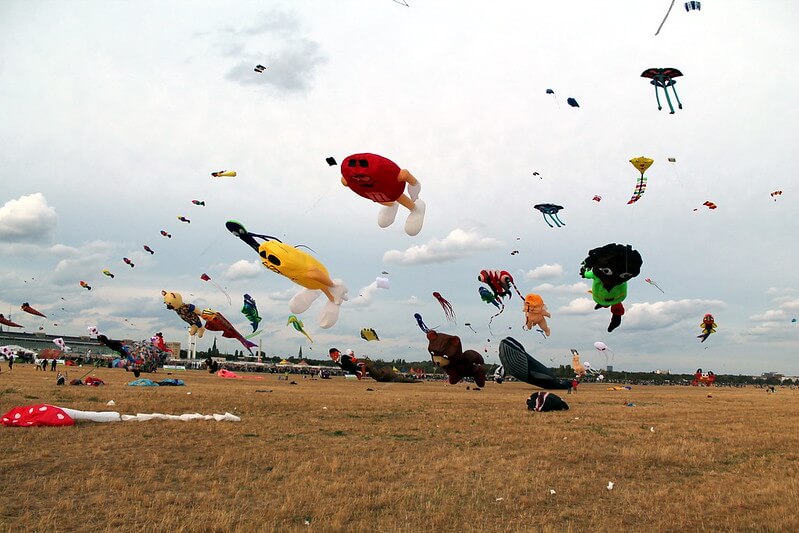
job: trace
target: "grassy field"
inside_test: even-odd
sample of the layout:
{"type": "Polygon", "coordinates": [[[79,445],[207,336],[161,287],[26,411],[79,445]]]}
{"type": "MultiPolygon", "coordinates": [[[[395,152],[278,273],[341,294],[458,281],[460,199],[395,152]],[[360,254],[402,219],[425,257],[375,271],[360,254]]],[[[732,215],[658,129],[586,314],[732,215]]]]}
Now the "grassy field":
{"type": "MultiPolygon", "coordinates": [[[[535,388],[520,383],[490,384],[480,391],[440,383],[384,384],[371,381],[313,380],[295,376],[296,386],[270,375],[263,380],[226,380],[198,371],[174,373],[188,386],[169,388],[125,387],[134,376],[119,369],[99,369],[95,375],[107,381],[106,387],[56,387],[54,373],[35,372],[32,365],[19,365],[0,374],[0,413],[19,405],[45,403],[85,410],[116,410],[122,413],[234,413],[242,417],[241,423],[205,421],[184,422],[154,421],[110,424],[84,423],[65,428],[0,428],[0,486],[3,490],[0,524],[1,531],[552,531],[799,531],[796,509],[799,502],[799,391],[781,389],[774,395],[755,388],[633,387],[632,391],[612,392],[599,385],[582,384],[577,394],[560,393],[572,410],[554,413],[528,413],[525,400],[535,388]]],[[[70,378],[84,373],[73,369],[70,378]]]]}

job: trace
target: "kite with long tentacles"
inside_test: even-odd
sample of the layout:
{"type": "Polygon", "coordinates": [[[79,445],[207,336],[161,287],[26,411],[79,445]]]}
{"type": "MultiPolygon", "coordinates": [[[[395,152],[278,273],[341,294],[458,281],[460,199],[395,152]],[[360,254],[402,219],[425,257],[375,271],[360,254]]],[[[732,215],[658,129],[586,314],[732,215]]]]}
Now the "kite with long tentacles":
{"type": "Polygon", "coordinates": [[[422,317],[420,313],[416,313],[413,315],[416,320],[417,324],[422,331],[422,332],[426,333],[431,329],[429,328],[428,328],[424,322],[422,317]]]}
{"type": "Polygon", "coordinates": [[[563,209],[563,206],[549,203],[537,204],[533,208],[541,212],[545,221],[550,228],[555,227],[549,221],[550,219],[558,227],[565,226],[565,223],[559,219],[558,212],[563,209]],[[549,220],[546,217],[549,216],[549,220]]]}
{"type": "Polygon", "coordinates": [[[491,304],[498,308],[502,307],[502,303],[496,296],[492,291],[484,287],[479,287],[478,290],[482,300],[486,303],[491,304]]]}
{"type": "Polygon", "coordinates": [[[647,179],[644,175],[645,171],[654,163],[654,160],[643,156],[630,159],[630,163],[640,172],[640,176],[638,180],[633,194],[631,198],[627,203],[629,205],[638,201],[646,191],[647,179]]]}
{"type": "Polygon", "coordinates": [[[594,343],[594,347],[605,357],[606,365],[609,363],[607,354],[609,353],[611,354],[611,358],[615,356],[614,352],[603,342],[599,341],[594,343]]]}
{"type": "Polygon", "coordinates": [[[42,317],[47,318],[45,314],[42,313],[34,308],[30,306],[28,302],[26,302],[21,305],[21,310],[27,313],[38,316],[42,317]]]}
{"type": "MultiPolygon", "coordinates": [[[[512,275],[508,272],[503,270],[493,270],[483,269],[478,276],[478,281],[486,284],[489,288],[495,300],[500,303],[499,310],[496,314],[492,315],[489,320],[489,331],[491,331],[491,324],[494,318],[499,315],[504,311],[504,303],[502,299],[507,296],[508,298],[512,297],[511,286],[522,300],[524,299],[514,282],[512,275]]],[[[483,297],[483,291],[480,291],[483,297]]]]}
{"type": "Polygon", "coordinates": [[[255,300],[248,294],[243,295],[244,302],[241,311],[248,319],[253,329],[254,334],[257,330],[258,326],[262,319],[259,315],[255,300]]]}
{"type": "Polygon", "coordinates": [[[309,335],[304,329],[304,325],[302,321],[295,315],[289,315],[287,322],[287,325],[293,326],[295,330],[301,333],[306,336],[310,342],[313,342],[312,338],[309,335]]]}
{"type": "Polygon", "coordinates": [[[445,314],[447,321],[455,323],[456,319],[454,311],[450,303],[438,292],[433,292],[432,294],[435,299],[440,303],[445,314]]]}
{"type": "Polygon", "coordinates": [[[341,303],[347,299],[347,289],[341,280],[332,280],[324,265],[312,256],[296,247],[284,243],[274,237],[249,232],[238,222],[228,221],[225,226],[229,231],[258,253],[264,267],[289,279],[305,288],[294,296],[289,304],[290,312],[297,314],[306,311],[323,292],[328,300],[318,320],[319,326],[325,329],[332,327],[337,322],[341,303]],[[256,239],[264,241],[259,244],[256,239]]]}
{"type": "Polygon", "coordinates": [[[664,291],[658,285],[655,281],[650,278],[645,278],[645,282],[646,282],[658,289],[660,292],[664,293],[664,291]]]}
{"type": "Polygon", "coordinates": [[[232,301],[230,296],[221,286],[216,283],[204,272],[199,278],[204,281],[209,282],[217,288],[221,292],[225,295],[228,301],[229,305],[232,305],[232,301]]]}
{"type": "Polygon", "coordinates": [[[649,68],[642,73],[641,77],[651,79],[651,83],[655,88],[656,98],[658,106],[658,110],[662,110],[662,106],[660,102],[659,93],[658,89],[663,89],[671,114],[675,114],[675,111],[668,93],[668,88],[671,87],[674,96],[677,102],[679,109],[683,108],[675,89],[676,81],[672,78],[683,76],[682,72],[675,68],[667,67],[669,68],[649,68]]]}

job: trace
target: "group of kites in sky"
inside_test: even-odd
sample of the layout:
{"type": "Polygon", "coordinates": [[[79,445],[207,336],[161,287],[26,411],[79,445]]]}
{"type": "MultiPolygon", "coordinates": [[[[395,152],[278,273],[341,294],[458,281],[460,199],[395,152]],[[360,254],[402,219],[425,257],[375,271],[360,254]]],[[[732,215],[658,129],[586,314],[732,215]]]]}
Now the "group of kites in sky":
{"type": "MultiPolygon", "coordinates": [[[[289,279],[301,287],[288,303],[289,313],[286,324],[313,342],[300,317],[322,294],[327,299],[317,319],[319,328],[331,328],[337,323],[341,304],[348,299],[348,291],[342,280],[332,277],[323,263],[298,246],[285,243],[273,236],[248,231],[240,222],[229,220],[226,229],[255,252],[264,268],[289,279]]],[[[410,172],[386,157],[364,152],[347,156],[340,165],[340,183],[356,194],[380,205],[377,215],[378,227],[387,228],[393,224],[401,207],[408,211],[404,229],[409,236],[419,235],[424,223],[426,204],[420,199],[421,183],[410,172]]],[[[591,293],[596,309],[609,309],[611,317],[606,332],[612,332],[621,325],[629,281],[640,274],[643,261],[640,253],[628,244],[611,243],[590,250],[580,266],[580,277],[591,281],[591,293]]],[[[490,332],[493,319],[504,312],[506,304],[515,293],[522,302],[523,330],[536,330],[545,339],[551,335],[550,314],[542,296],[533,292],[523,296],[508,270],[485,268],[477,274],[479,298],[497,311],[487,319],[490,332]]],[[[164,303],[189,325],[189,334],[201,337],[206,329],[221,332],[224,337],[238,340],[250,354],[256,344],[249,340],[263,332],[258,329],[261,321],[255,299],[244,293],[241,312],[249,322],[253,332],[243,336],[224,315],[211,309],[199,309],[174,291],[162,291],[164,303]]],[[[428,350],[434,362],[446,371],[452,384],[471,376],[480,388],[485,384],[485,374],[483,357],[474,350],[462,350],[460,337],[445,334],[427,326],[419,313],[413,316],[428,340],[428,350]]],[[[508,337],[500,342],[499,355],[502,364],[498,376],[501,380],[505,371],[523,381],[546,388],[561,389],[571,387],[571,380],[557,380],[546,367],[529,355],[517,340],[508,337]]],[[[669,68],[647,68],[641,75],[654,86],[658,110],[662,110],[661,91],[672,115],[676,112],[671,98],[681,110],[683,106],[676,92],[675,79],[683,75],[679,69],[669,68]]],[[[639,202],[646,191],[647,179],[646,172],[654,163],[653,159],[641,155],[629,161],[640,173],[628,205],[639,202]]],[[[564,207],[553,203],[534,204],[550,228],[566,226],[558,214],[564,207]]],[[[456,323],[456,313],[451,303],[437,291],[431,294],[440,305],[447,323],[456,323]]],[[[700,339],[704,343],[717,328],[714,317],[708,313],[702,321],[700,339]]],[[[577,351],[573,349],[573,366],[578,378],[593,372],[588,362],[581,363],[577,351]]],[[[121,354],[130,354],[128,348],[98,333],[98,340],[121,354]]],[[[366,341],[380,341],[374,328],[362,328],[359,336],[366,341]]],[[[199,279],[215,285],[232,305],[231,296],[204,272],[199,279]]],[[[211,173],[212,178],[236,178],[235,170],[221,170],[211,173]]],[[[700,10],[700,2],[685,2],[686,11],[700,10]]],[[[165,348],[162,337],[157,336],[150,340],[157,349],[165,348]]],[[[21,310],[34,315],[46,316],[25,303],[21,310]]],[[[379,288],[388,288],[388,278],[377,277],[376,283],[379,288]]],[[[0,315],[0,324],[12,327],[21,326],[0,315]]],[[[601,354],[610,351],[604,343],[598,342],[594,345],[601,354]]],[[[573,96],[565,100],[572,108],[581,107],[573,96]]],[[[259,74],[265,73],[268,67],[258,64],[253,70],[259,74]]],[[[703,205],[712,211],[717,208],[715,203],[706,200],[703,205]]],[[[342,366],[347,357],[335,358],[331,349],[331,358],[342,366]]],[[[176,219],[187,224],[192,223],[188,217],[180,214],[176,219]]],[[[552,95],[559,107],[556,92],[548,87],[545,94],[552,95]]],[[[327,157],[328,166],[339,166],[334,157],[327,157]]],[[[116,276],[109,268],[101,272],[110,279],[116,276]]],[[[135,268],[133,261],[125,256],[122,261],[131,268],[135,268]]],[[[205,207],[205,201],[194,199],[192,205],[205,207]]],[[[664,292],[651,278],[645,278],[646,282],[664,292]]],[[[773,191],[770,196],[776,201],[783,191],[773,191]]],[[[163,228],[160,232],[165,239],[173,236],[163,228]]],[[[142,248],[151,255],[156,252],[146,244],[142,248]]],[[[81,280],[80,286],[91,291],[89,284],[81,280]]],[[[595,195],[592,200],[600,202],[603,196],[595,195]]],[[[477,332],[468,321],[464,325],[477,332]]],[[[352,369],[357,361],[352,353],[352,369]]],[[[676,163],[676,159],[670,156],[669,162],[676,163]]]]}

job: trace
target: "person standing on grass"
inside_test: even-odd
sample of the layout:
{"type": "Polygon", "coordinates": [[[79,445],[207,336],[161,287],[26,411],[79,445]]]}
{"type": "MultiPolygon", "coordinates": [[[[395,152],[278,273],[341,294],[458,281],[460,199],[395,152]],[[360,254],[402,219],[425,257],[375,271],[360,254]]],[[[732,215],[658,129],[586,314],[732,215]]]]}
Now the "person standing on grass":
{"type": "Polygon", "coordinates": [[[56,357],[54,357],[51,363],[51,371],[56,371],[57,360],[56,357]]]}
{"type": "Polygon", "coordinates": [[[571,389],[576,393],[577,388],[579,383],[577,379],[573,379],[571,385],[571,389]]]}
{"type": "Polygon", "coordinates": [[[9,370],[10,372],[13,368],[14,361],[14,357],[13,355],[9,355],[8,358],[8,364],[9,370]]]}

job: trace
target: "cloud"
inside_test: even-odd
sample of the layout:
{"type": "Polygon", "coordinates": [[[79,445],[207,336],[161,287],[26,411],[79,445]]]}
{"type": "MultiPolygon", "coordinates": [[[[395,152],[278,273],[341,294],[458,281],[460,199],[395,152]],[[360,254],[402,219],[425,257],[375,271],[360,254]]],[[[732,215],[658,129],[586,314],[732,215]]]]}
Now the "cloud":
{"type": "Polygon", "coordinates": [[[252,262],[244,260],[239,260],[228,267],[228,268],[224,274],[225,279],[232,280],[241,280],[252,279],[261,274],[262,267],[258,261],[254,261],[252,262]]]}
{"type": "Polygon", "coordinates": [[[298,292],[297,288],[284,289],[286,290],[280,291],[272,292],[267,295],[270,300],[279,301],[289,301],[298,292]]]}
{"type": "Polygon", "coordinates": [[[10,200],[0,207],[0,241],[11,242],[34,241],[48,241],[57,221],[57,217],[55,209],[47,204],[45,197],[40,193],[34,193],[14,200],[10,200]]]}
{"type": "Polygon", "coordinates": [[[555,285],[548,283],[543,283],[533,288],[533,291],[540,292],[578,293],[584,293],[588,291],[590,287],[586,282],[577,282],[573,284],[555,285]]]}
{"type": "Polygon", "coordinates": [[[404,251],[396,250],[390,250],[384,253],[383,262],[407,265],[441,263],[455,260],[482,250],[494,249],[502,245],[500,241],[487,237],[483,237],[475,231],[469,231],[456,228],[449,233],[443,240],[432,239],[426,244],[412,246],[404,251]]]}
{"type": "Polygon", "coordinates": [[[411,297],[401,302],[402,303],[408,305],[418,305],[420,301],[416,296],[412,295],[411,297]]]}
{"type": "Polygon", "coordinates": [[[784,311],[780,309],[781,310],[769,310],[762,314],[756,315],[751,315],[749,320],[753,320],[765,322],[784,320],[788,318],[784,311]]]}
{"type": "Polygon", "coordinates": [[[528,271],[524,276],[526,280],[553,279],[560,277],[563,273],[563,267],[558,264],[545,264],[528,271]]]}
{"type": "Polygon", "coordinates": [[[579,298],[573,300],[567,305],[559,308],[556,313],[568,315],[584,315],[592,313],[594,311],[595,303],[591,298],[579,298]]]}
{"type": "Polygon", "coordinates": [[[377,286],[376,282],[372,282],[372,283],[362,288],[358,291],[358,295],[347,302],[346,305],[349,306],[363,307],[371,304],[376,293],[380,290],[377,286]]]}
{"type": "Polygon", "coordinates": [[[787,301],[783,302],[780,306],[781,310],[799,312],[799,298],[796,299],[794,299],[787,301]]]}
{"type": "Polygon", "coordinates": [[[684,299],[677,301],[670,300],[651,303],[647,302],[633,304],[627,310],[622,323],[624,328],[630,330],[653,330],[665,328],[686,320],[694,320],[698,326],[702,318],[708,311],[726,307],[724,302],[718,300],[684,299]]]}
{"type": "Polygon", "coordinates": [[[275,40],[271,47],[272,52],[268,54],[248,54],[244,52],[243,45],[235,41],[225,43],[223,54],[247,57],[230,69],[226,76],[230,80],[243,85],[270,85],[283,92],[304,92],[310,88],[317,67],[327,62],[327,58],[322,54],[320,44],[302,36],[299,23],[295,15],[274,11],[262,15],[261,20],[251,27],[240,30],[229,30],[229,34],[247,37],[269,35],[275,40]],[[256,64],[263,64],[267,69],[260,73],[253,71],[256,64]]]}

